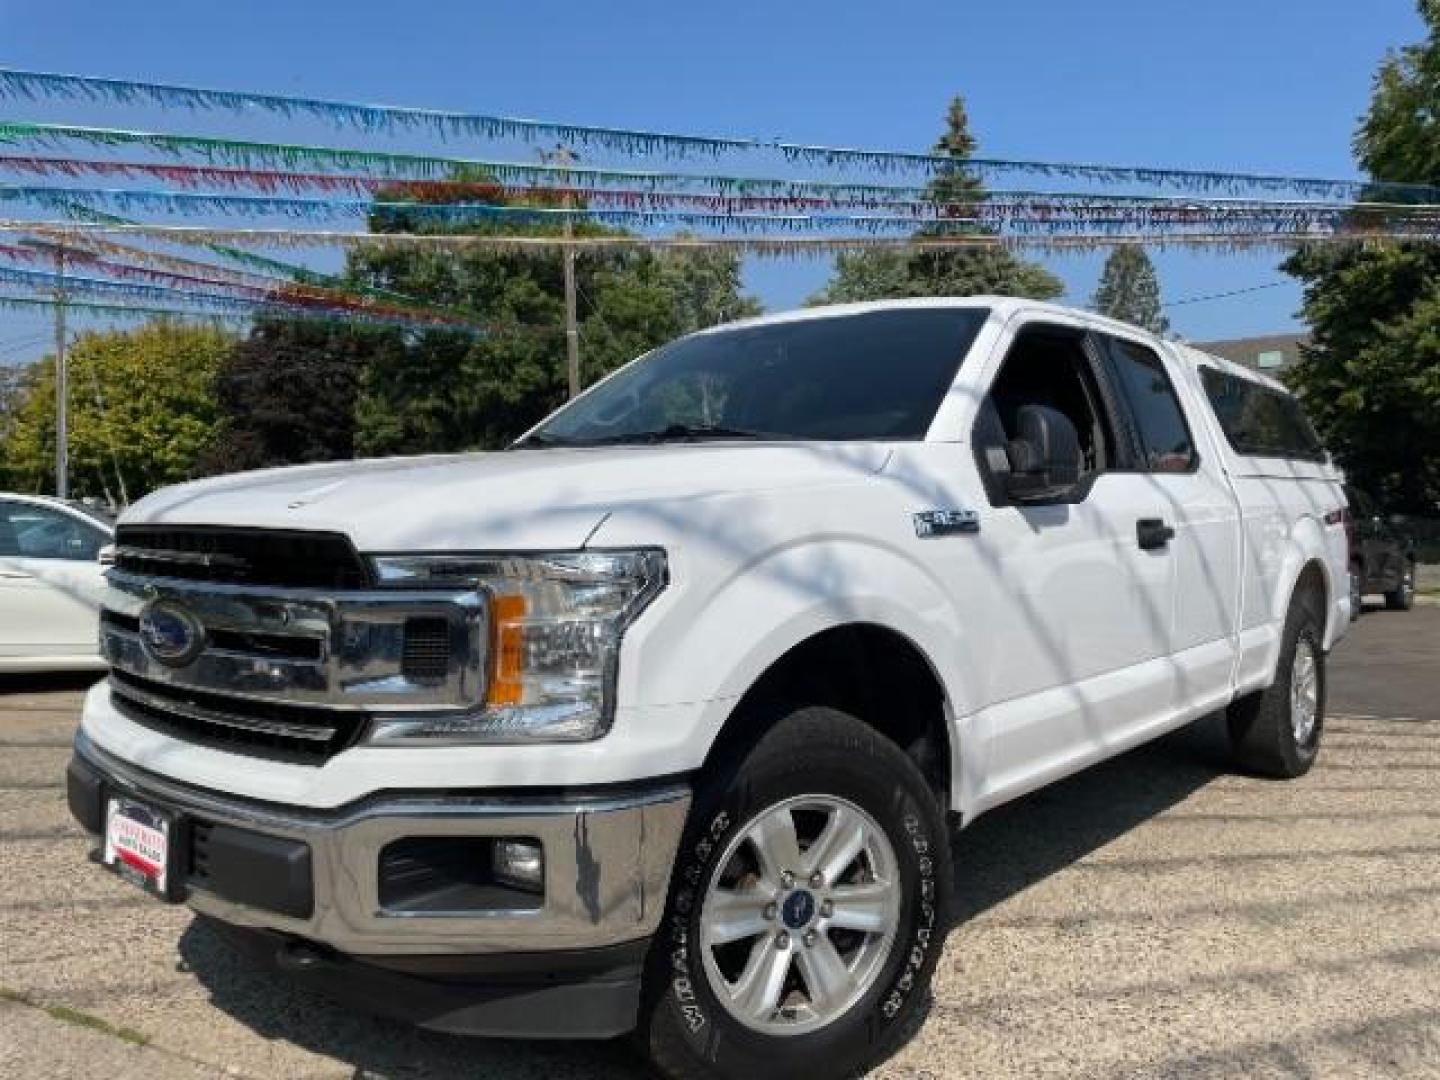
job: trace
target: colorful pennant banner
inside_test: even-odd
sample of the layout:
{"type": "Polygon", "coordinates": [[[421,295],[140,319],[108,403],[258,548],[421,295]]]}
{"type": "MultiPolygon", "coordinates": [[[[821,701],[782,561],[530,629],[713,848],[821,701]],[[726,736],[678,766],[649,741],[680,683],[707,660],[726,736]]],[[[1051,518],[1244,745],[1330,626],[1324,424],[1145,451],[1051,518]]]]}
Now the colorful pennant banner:
{"type": "MultiPolygon", "coordinates": [[[[232,310],[216,307],[198,309],[190,306],[161,306],[152,304],[115,303],[101,300],[67,297],[61,301],[52,296],[12,295],[0,293],[0,308],[22,311],[47,310],[63,305],[65,309],[112,317],[142,319],[171,318],[189,321],[215,322],[248,325],[258,316],[275,314],[287,320],[351,326],[358,321],[354,316],[309,310],[274,312],[261,306],[239,302],[232,310]]],[[[550,330],[546,328],[506,328],[505,333],[520,330],[550,330]]],[[[180,304],[188,304],[189,300],[180,300],[180,304]]]]}
{"type": "Polygon", "coordinates": [[[1015,235],[973,234],[936,237],[820,236],[641,236],[630,234],[573,237],[494,234],[374,233],[307,229],[259,229],[144,224],[76,226],[67,222],[40,222],[0,219],[0,233],[27,233],[46,237],[56,243],[83,243],[98,234],[198,245],[239,245],[280,249],[324,248],[385,250],[423,249],[537,254],[549,257],[568,249],[583,252],[638,250],[677,251],[733,251],[762,256],[827,256],[865,251],[940,252],[975,247],[992,247],[1053,253],[1101,251],[1120,245],[1139,245],[1161,249],[1256,250],[1289,251],[1298,246],[1333,243],[1382,245],[1432,240],[1434,236],[1381,230],[1302,234],[1266,232],[1186,233],[1136,231],[1062,235],[1015,235]]]}
{"type": "Polygon", "coordinates": [[[1004,229],[1027,233],[1104,232],[1178,230],[1303,233],[1343,231],[1361,222],[1370,230],[1402,226],[1408,235],[1430,236],[1440,224],[1440,206],[1365,206],[1362,218],[1354,205],[1290,202],[1163,200],[996,192],[983,203],[934,207],[906,204],[918,212],[728,213],[664,209],[512,205],[478,202],[441,203],[132,189],[0,185],[0,201],[18,201],[61,212],[72,206],[114,206],[122,210],[169,214],[284,217],[312,221],[346,218],[390,223],[435,222],[471,227],[492,224],[551,227],[577,222],[651,230],[675,228],[731,233],[856,231],[867,234],[925,231],[945,235],[1004,229]]]}
{"type": "MultiPolygon", "coordinates": [[[[1249,172],[1163,168],[1149,166],[993,158],[958,159],[944,155],[573,124],[472,113],[357,103],[0,67],[0,96],[91,101],[249,114],[263,112],[288,118],[304,117],[368,133],[424,132],[440,139],[543,141],[630,155],[682,158],[699,154],[715,157],[734,152],[765,152],[779,155],[789,162],[834,168],[845,167],[884,173],[912,172],[934,177],[962,168],[977,175],[1022,175],[1056,177],[1109,185],[1128,184],[1201,192],[1282,191],[1336,199],[1356,196],[1357,181],[1249,172]]],[[[1373,198],[1403,198],[1412,186],[1381,183],[1384,191],[1373,198]]]]}
{"type": "MultiPolygon", "coordinates": [[[[247,310],[255,314],[285,315],[317,310],[363,323],[412,329],[435,329],[435,323],[418,323],[411,319],[362,310],[337,311],[293,297],[243,295],[232,290],[225,292],[202,291],[189,282],[182,287],[125,282],[0,265],[0,284],[59,293],[120,299],[144,303],[155,301],[177,303],[205,309],[233,313],[247,310]]],[[[442,328],[479,334],[484,332],[480,328],[455,324],[442,328]]]]}

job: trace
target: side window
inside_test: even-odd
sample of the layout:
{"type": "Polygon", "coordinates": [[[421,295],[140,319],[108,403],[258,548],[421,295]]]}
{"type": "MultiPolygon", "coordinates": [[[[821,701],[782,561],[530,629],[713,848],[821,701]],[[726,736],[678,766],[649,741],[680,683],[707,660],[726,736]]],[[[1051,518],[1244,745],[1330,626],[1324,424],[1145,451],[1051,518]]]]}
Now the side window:
{"type": "Polygon", "coordinates": [[[1116,465],[1116,441],[1085,346],[1085,334],[1067,327],[1034,325],[1023,328],[1010,347],[979,411],[973,434],[974,449],[992,506],[1007,502],[1003,489],[1004,476],[1009,470],[1008,446],[1018,433],[1017,413],[1025,405],[1043,405],[1063,413],[1075,427],[1080,440],[1082,482],[1116,465]]]}
{"type": "Polygon", "coordinates": [[[1201,368],[1202,384],[1226,438],[1236,453],[1252,456],[1289,458],[1308,461],[1325,461],[1326,452],[1295,397],[1251,380],[1233,375],[1206,366],[1201,368]]]}
{"type": "Polygon", "coordinates": [[[1195,448],[1181,405],[1160,357],[1144,346],[1118,338],[1104,337],[1118,384],[1133,417],[1140,443],[1140,468],[1157,472],[1187,472],[1196,464],[1195,448]]]}
{"type": "Polygon", "coordinates": [[[13,557],[83,561],[94,561],[107,540],[101,531],[68,514],[45,507],[22,503],[0,502],[0,557],[8,555],[13,557]]]}

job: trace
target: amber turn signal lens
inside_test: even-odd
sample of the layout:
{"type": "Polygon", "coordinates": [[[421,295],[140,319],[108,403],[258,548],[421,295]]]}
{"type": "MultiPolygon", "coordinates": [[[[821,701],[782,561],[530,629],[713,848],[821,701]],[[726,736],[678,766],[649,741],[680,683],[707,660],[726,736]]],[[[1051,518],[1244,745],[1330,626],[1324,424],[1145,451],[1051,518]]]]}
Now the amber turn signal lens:
{"type": "Polygon", "coordinates": [[[491,706],[520,704],[523,699],[523,667],[524,655],[523,620],[527,612],[526,597],[519,595],[501,595],[494,597],[492,604],[492,667],[487,701],[491,706]]]}

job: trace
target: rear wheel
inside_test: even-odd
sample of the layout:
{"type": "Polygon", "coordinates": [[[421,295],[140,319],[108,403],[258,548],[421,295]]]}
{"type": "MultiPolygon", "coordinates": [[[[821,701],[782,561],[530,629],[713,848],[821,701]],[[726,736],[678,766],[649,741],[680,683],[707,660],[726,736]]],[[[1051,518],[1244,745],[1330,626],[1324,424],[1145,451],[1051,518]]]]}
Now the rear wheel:
{"type": "Polygon", "coordinates": [[[1323,732],[1326,684],[1319,597],[1311,591],[1295,596],[1285,624],[1275,679],[1269,687],[1235,702],[1227,712],[1234,757],[1239,765],[1252,772],[1283,778],[1295,778],[1309,771],[1317,755],[1323,732]]]}
{"type": "Polygon", "coordinates": [[[1395,589],[1385,593],[1386,609],[1408,611],[1413,607],[1415,592],[1415,567],[1413,562],[1406,564],[1401,574],[1400,580],[1395,589]]]}
{"type": "Polygon", "coordinates": [[[805,708],[785,715],[742,757],[702,781],[674,876],[669,906],[651,958],[640,1034],[645,1050],[662,1074],[685,1078],[843,1077],[859,1073],[905,1038],[924,1015],[929,981],[943,941],[951,885],[948,837],[942,813],[920,770],[899,748],[862,722],[831,708],[805,708]]]}
{"type": "Polygon", "coordinates": [[[1351,621],[1358,620],[1362,612],[1363,604],[1363,576],[1359,565],[1351,565],[1349,572],[1349,589],[1351,605],[1351,621]]]}

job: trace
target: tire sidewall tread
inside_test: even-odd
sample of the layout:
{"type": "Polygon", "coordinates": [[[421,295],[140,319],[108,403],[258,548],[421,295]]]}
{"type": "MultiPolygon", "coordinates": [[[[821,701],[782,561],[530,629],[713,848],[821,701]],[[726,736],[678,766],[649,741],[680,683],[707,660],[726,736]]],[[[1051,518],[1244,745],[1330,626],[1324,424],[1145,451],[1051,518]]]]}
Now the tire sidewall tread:
{"type": "Polygon", "coordinates": [[[1323,622],[1310,597],[1301,594],[1293,600],[1285,622],[1275,676],[1270,686],[1231,704],[1228,717],[1234,757],[1241,766],[1252,772],[1282,778],[1296,778],[1309,771],[1317,757],[1324,730],[1327,684],[1326,659],[1323,647],[1323,622]],[[1297,745],[1292,728],[1290,690],[1297,644],[1303,638],[1308,640],[1316,661],[1318,686],[1317,714],[1314,731],[1305,745],[1297,745]]]}
{"type": "Polygon", "coordinates": [[[671,893],[647,970],[640,1035],[651,1061],[667,1076],[683,1078],[719,1077],[846,1076],[858,1073],[913,1032],[928,1002],[928,987],[950,920],[951,871],[948,833],[943,814],[916,764],[893,743],[854,717],[829,707],[804,707],[784,714],[750,749],[717,766],[700,784],[672,879],[671,893]],[[794,1036],[769,1036],[746,1028],[726,1012],[710,990],[698,944],[699,908],[717,861],[737,829],[765,807],[803,793],[844,797],[864,809],[885,831],[894,850],[902,887],[900,928],[881,976],[852,1011],[815,1032],[794,1036]]]}

